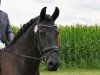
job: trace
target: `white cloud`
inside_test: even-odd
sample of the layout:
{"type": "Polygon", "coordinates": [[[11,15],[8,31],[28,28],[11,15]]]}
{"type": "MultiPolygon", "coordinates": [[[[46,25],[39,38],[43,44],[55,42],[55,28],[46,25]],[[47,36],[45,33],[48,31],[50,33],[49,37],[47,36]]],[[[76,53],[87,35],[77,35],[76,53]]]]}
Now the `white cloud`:
{"type": "Polygon", "coordinates": [[[54,10],[55,6],[58,6],[60,10],[60,15],[56,22],[56,23],[61,24],[74,24],[78,23],[87,24],[96,24],[94,23],[100,24],[100,14],[99,16],[100,12],[100,1],[98,0],[15,0],[17,1],[13,0],[2,0],[2,4],[1,9],[7,12],[9,15],[10,20],[11,24],[19,25],[27,22],[32,18],[33,18],[39,15],[40,11],[41,11],[42,7],[47,6],[48,8],[47,7],[47,12],[48,14],[52,14],[54,10]]]}

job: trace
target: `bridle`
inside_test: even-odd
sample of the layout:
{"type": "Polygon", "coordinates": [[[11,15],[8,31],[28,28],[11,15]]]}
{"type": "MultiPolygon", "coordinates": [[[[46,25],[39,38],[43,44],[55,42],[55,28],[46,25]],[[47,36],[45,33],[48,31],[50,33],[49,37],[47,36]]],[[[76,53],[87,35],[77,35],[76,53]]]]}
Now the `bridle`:
{"type": "Polygon", "coordinates": [[[58,48],[57,46],[53,46],[53,47],[43,49],[43,53],[48,52],[49,52],[46,58],[43,58],[45,61],[49,58],[50,54],[54,52],[55,50],[59,55],[58,48]]]}
{"type": "MultiPolygon", "coordinates": [[[[52,47],[47,48],[43,49],[42,49],[40,53],[42,57],[38,58],[40,57],[35,57],[22,54],[11,51],[9,51],[5,48],[1,50],[1,52],[6,51],[10,53],[13,53],[19,56],[30,59],[39,60],[45,60],[45,61],[49,58],[50,54],[51,54],[55,51],[59,54],[58,50],[58,46],[54,46],[52,47]],[[45,52],[49,52],[46,58],[45,59],[42,55],[42,53],[47,53],[45,52]]],[[[50,28],[53,27],[55,27],[55,25],[53,26],[42,25],[42,26],[50,28]]],[[[41,25],[36,25],[39,26],[41,25]]]]}
{"type": "MultiPolygon", "coordinates": [[[[59,54],[58,50],[58,46],[51,46],[53,47],[43,48],[45,49],[40,49],[40,53],[42,57],[42,59],[44,59],[46,61],[49,57],[54,51],[58,53],[59,54]],[[44,56],[43,58],[43,55],[41,54],[45,53],[48,52],[46,59],[44,56]]],[[[51,26],[45,25],[36,25],[39,27],[43,27],[52,28],[56,27],[56,25],[51,26]]],[[[38,37],[39,35],[38,36],[39,32],[35,33],[37,34],[38,37]]],[[[37,40],[42,41],[40,39],[37,40]]]]}

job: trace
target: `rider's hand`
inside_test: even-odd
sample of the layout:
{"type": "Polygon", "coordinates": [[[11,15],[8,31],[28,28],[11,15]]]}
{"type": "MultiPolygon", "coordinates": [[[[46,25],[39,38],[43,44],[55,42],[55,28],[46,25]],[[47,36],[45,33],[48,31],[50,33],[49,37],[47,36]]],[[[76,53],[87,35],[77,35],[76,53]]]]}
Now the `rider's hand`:
{"type": "Polygon", "coordinates": [[[6,47],[5,44],[0,41],[0,49],[2,49],[6,47]]]}

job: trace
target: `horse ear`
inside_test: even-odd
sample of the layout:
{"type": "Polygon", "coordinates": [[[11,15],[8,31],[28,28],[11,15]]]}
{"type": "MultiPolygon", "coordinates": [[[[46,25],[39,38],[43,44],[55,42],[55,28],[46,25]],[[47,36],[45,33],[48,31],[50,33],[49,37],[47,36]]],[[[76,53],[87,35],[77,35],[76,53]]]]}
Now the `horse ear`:
{"type": "Polygon", "coordinates": [[[52,16],[53,21],[55,21],[59,15],[59,9],[60,8],[56,7],[54,12],[52,16]]]}
{"type": "Polygon", "coordinates": [[[48,7],[44,7],[41,11],[40,15],[40,19],[41,21],[44,20],[46,13],[46,8],[48,7]]]}

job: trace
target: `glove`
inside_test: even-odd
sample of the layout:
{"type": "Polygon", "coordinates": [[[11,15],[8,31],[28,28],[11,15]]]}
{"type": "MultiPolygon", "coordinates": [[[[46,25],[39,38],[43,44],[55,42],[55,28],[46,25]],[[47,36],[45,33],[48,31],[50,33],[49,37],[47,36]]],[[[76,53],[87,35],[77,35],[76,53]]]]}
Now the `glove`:
{"type": "Polygon", "coordinates": [[[6,47],[5,44],[0,41],[0,49],[2,49],[6,47]]]}

